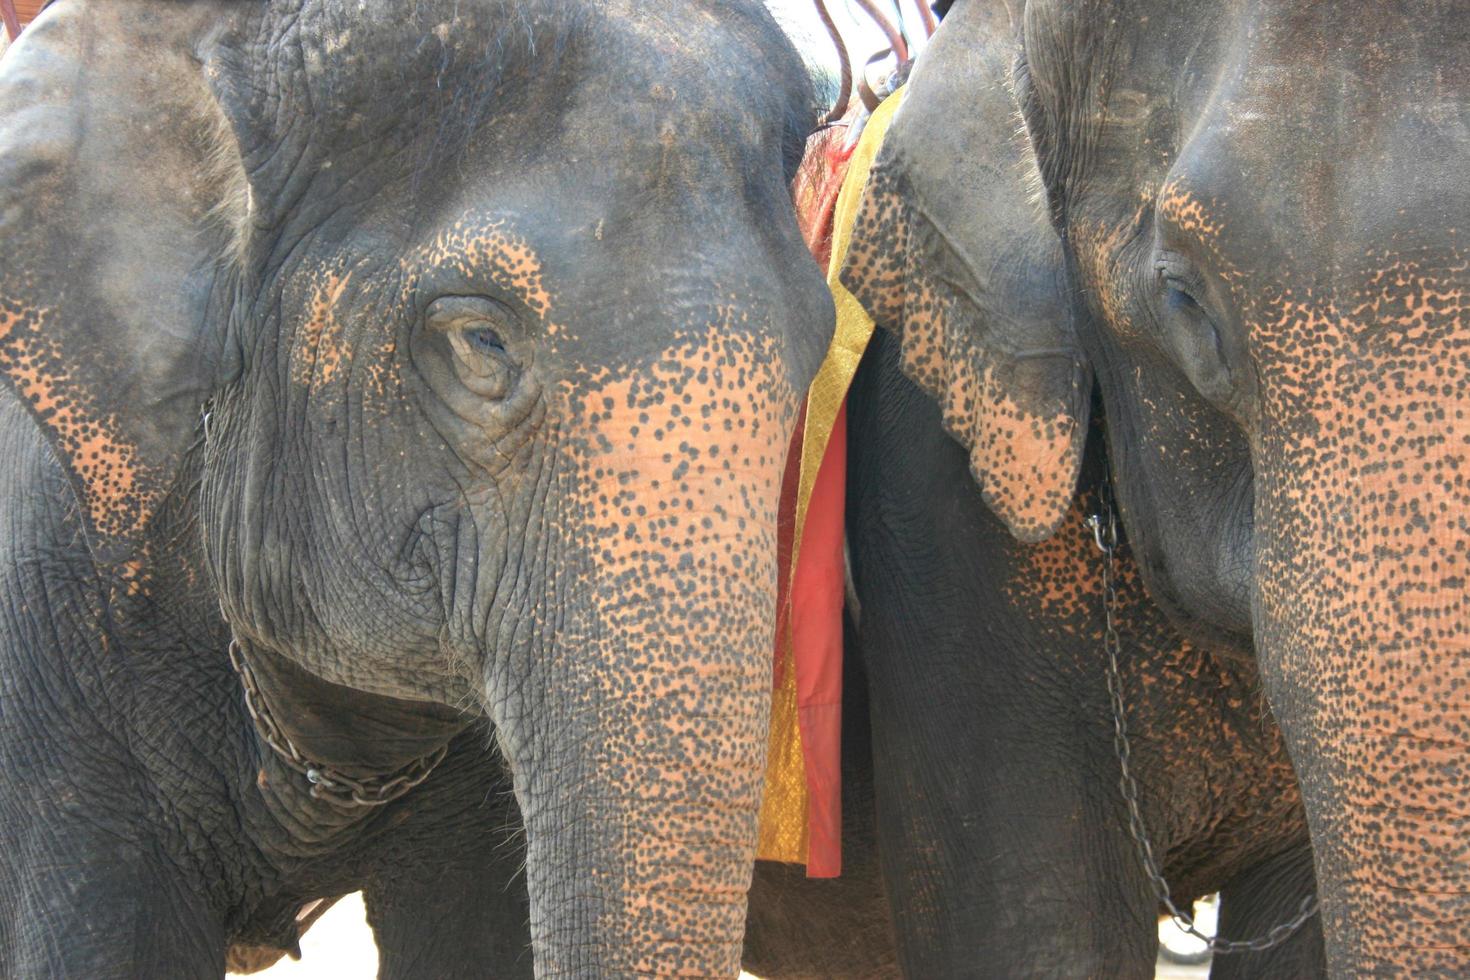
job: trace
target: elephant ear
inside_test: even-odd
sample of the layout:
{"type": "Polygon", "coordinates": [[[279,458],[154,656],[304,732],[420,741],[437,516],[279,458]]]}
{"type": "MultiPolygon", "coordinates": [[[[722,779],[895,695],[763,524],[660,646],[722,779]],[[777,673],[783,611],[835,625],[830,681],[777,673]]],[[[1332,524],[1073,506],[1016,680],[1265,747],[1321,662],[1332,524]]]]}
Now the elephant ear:
{"type": "Polygon", "coordinates": [[[1092,375],[1075,338],[1062,245],[1047,216],[1039,174],[1013,93],[1011,76],[1020,48],[1018,29],[1003,3],[961,4],[945,19],[915,68],[867,184],[841,279],[878,322],[900,336],[904,372],[939,402],[945,429],[968,449],[971,469],[988,505],[1021,541],[1036,542],[1055,532],[1070,510],[1086,437],[1092,375]]]}
{"type": "Polygon", "coordinates": [[[221,18],[218,5],[125,0],[83,5],[64,1],[49,7],[0,61],[0,363],[6,380],[45,433],[72,480],[92,552],[104,565],[129,559],[151,517],[176,480],[181,458],[195,439],[201,409],[223,358],[223,329],[209,329],[211,294],[242,240],[250,197],[232,131],[211,91],[195,42],[221,18]]]}

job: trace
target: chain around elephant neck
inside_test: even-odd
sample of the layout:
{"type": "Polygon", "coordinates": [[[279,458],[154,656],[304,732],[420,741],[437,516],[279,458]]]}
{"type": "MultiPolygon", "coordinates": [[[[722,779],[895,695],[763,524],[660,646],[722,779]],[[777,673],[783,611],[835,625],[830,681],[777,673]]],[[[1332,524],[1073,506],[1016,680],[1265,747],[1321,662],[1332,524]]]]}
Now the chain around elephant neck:
{"type": "Polygon", "coordinates": [[[1141,814],[1138,785],[1131,768],[1131,747],[1128,735],[1120,669],[1121,640],[1117,630],[1118,599],[1115,562],[1118,545],[1118,527],[1110,480],[1105,476],[1099,488],[1099,511],[1087,518],[1086,524],[1092,531],[1096,545],[1104,556],[1103,584],[1105,621],[1104,648],[1107,655],[1106,679],[1114,728],[1114,746],[1120,769],[1119,787],[1128,811],[1129,831],[1136,844],[1139,857],[1156,898],[1167,910],[1176,925],[1181,931],[1206,944],[1212,953],[1223,954],[1264,951],[1280,945],[1320,910],[1315,895],[1306,896],[1294,917],[1249,940],[1226,940],[1206,935],[1198,930],[1191,912],[1180,909],[1171,898],[1171,889],[1160,868],[1148,830],[1141,814]]]}
{"type": "MultiPolygon", "coordinates": [[[[398,799],[425,781],[447,754],[447,745],[426,756],[416,759],[392,773],[356,779],[305,757],[273,717],[253,672],[232,632],[228,650],[229,661],[241,684],[247,711],[260,738],[287,767],[305,778],[310,785],[310,796],[346,807],[378,807],[398,799]]],[[[200,424],[204,443],[209,446],[213,441],[212,418],[215,404],[212,399],[202,404],[200,424]]],[[[219,615],[228,622],[222,604],[219,615]]]]}
{"type": "Polygon", "coordinates": [[[312,798],[325,800],[347,807],[377,807],[396,800],[426,780],[448,752],[447,745],[428,755],[415,760],[393,773],[357,779],[345,775],[327,766],[308,760],[275,721],[258,686],[255,676],[239,647],[238,641],[232,636],[228,650],[231,665],[241,682],[247,710],[260,737],[286,766],[306,778],[312,798]]]}

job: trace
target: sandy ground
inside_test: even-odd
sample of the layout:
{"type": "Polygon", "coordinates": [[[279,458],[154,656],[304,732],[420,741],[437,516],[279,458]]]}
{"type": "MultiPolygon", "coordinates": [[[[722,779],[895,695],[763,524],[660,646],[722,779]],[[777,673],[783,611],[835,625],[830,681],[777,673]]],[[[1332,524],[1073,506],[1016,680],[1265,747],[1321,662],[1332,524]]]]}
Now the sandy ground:
{"type": "MultiPolygon", "coordinates": [[[[341,900],[312,927],[302,942],[303,959],[298,962],[283,960],[269,970],[253,975],[264,980],[372,980],[376,977],[377,957],[371,934],[366,924],[360,895],[353,895],[341,900]]],[[[1209,966],[1181,967],[1160,963],[1156,977],[1160,980],[1205,980],[1209,966]]],[[[744,980],[757,980],[747,974],[744,980]]]]}

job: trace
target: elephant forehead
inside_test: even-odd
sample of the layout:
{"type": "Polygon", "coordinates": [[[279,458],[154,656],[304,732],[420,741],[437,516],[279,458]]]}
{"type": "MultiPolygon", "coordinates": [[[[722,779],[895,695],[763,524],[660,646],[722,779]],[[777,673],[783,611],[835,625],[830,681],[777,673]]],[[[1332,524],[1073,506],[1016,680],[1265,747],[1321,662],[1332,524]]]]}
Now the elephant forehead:
{"type": "Polygon", "coordinates": [[[1128,0],[1109,6],[1036,3],[1028,6],[1027,52],[1036,83],[1029,89],[1050,113],[1035,119],[1049,182],[1072,223],[1081,217],[1121,223],[1141,198],[1181,241],[1208,249],[1223,247],[1241,268],[1333,263],[1348,250],[1400,241],[1444,246],[1442,217],[1463,213],[1470,74],[1467,22],[1450,7],[1425,8],[1424,17],[1403,24],[1378,3],[1305,5],[1272,1],[1246,4],[1182,5],[1150,0],[1128,0]]]}
{"type": "MultiPolygon", "coordinates": [[[[775,25],[749,0],[724,3],[719,16],[690,6],[566,0],[426,0],[407,5],[391,0],[328,0],[302,8],[299,0],[275,0],[269,17],[243,25],[233,42],[252,51],[251,79],[230,96],[250,123],[246,167],[268,186],[289,184],[299,161],[278,159],[280,146],[312,142],[311,153],[337,156],[335,166],[360,171],[364,165],[430,174],[487,133],[528,147],[552,145],[570,127],[574,145],[585,145],[587,135],[654,109],[677,122],[681,137],[707,156],[716,144],[746,145],[780,125],[806,99],[805,74],[775,25]],[[718,132],[718,139],[694,140],[692,134],[718,132]],[[310,116],[310,130],[301,129],[302,109],[310,116]]],[[[638,133],[642,144],[657,153],[654,133],[638,133]]],[[[601,161],[612,168],[626,151],[601,161]]]]}

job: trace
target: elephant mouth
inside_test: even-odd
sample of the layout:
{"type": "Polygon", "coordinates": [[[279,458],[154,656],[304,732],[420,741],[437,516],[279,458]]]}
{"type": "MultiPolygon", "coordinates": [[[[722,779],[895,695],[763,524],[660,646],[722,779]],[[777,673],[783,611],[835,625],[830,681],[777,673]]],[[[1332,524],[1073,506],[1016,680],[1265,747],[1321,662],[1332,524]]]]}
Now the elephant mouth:
{"type": "Polygon", "coordinates": [[[285,765],[307,781],[311,798],[328,800],[342,806],[372,807],[384,805],[400,798],[425,781],[448,753],[448,742],[428,754],[417,758],[389,772],[355,777],[324,763],[313,761],[300,750],[277,722],[251,668],[240,649],[238,641],[232,638],[229,648],[229,659],[243,691],[246,707],[259,737],[285,765]]]}
{"type": "Polygon", "coordinates": [[[450,740],[474,720],[461,712],[425,702],[416,702],[361,692],[317,678],[288,659],[254,647],[247,659],[245,644],[232,635],[227,653],[257,737],[286,769],[293,773],[310,798],[345,808],[377,808],[399,799],[427,780],[448,753],[450,740]],[[365,730],[375,733],[373,738],[362,737],[365,730]]]}

